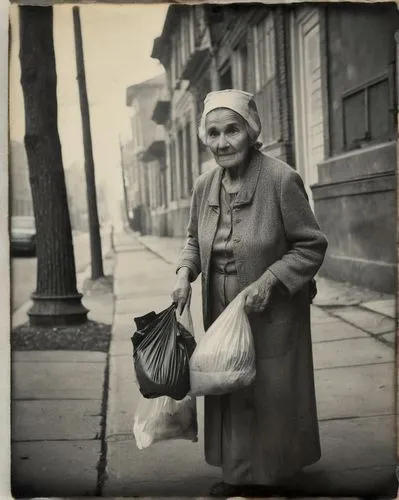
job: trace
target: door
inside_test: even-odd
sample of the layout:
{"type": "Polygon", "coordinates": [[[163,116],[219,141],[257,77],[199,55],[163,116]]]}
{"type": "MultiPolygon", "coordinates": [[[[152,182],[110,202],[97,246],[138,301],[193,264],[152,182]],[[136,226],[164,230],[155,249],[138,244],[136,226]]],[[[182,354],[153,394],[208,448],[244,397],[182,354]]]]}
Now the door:
{"type": "Polygon", "coordinates": [[[293,93],[296,166],[304,181],[312,208],[314,206],[310,186],[318,182],[317,164],[324,160],[324,124],[322,102],[322,88],[321,69],[319,13],[317,9],[306,7],[301,7],[292,14],[291,21],[293,93]]]}

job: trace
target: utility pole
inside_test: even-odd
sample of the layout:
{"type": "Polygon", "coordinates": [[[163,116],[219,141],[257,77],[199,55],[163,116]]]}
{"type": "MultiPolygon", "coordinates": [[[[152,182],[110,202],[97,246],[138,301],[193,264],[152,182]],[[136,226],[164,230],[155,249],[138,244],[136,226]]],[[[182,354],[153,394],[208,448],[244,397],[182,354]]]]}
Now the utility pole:
{"type": "Polygon", "coordinates": [[[119,133],[119,144],[121,160],[121,165],[122,177],[124,193],[124,202],[127,220],[127,221],[130,227],[130,221],[128,203],[128,196],[126,182],[125,166],[124,159],[123,148],[121,138],[119,133]]]}
{"type": "Polygon", "coordinates": [[[91,255],[91,279],[96,280],[104,276],[102,255],[102,251],[96,192],[95,175],[90,124],[90,118],[87,92],[83,48],[81,25],[79,7],[73,7],[73,15],[75,42],[77,73],[77,77],[79,89],[83,136],[85,160],[85,167],[87,190],[87,197],[90,239],[91,255]]]}

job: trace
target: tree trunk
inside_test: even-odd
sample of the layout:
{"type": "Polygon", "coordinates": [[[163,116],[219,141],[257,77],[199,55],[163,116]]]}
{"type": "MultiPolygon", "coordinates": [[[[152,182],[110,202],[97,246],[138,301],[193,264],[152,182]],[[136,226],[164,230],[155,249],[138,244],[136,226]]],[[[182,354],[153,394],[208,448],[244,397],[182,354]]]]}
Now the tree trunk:
{"type": "Polygon", "coordinates": [[[28,161],[34,211],[37,229],[37,280],[36,291],[32,294],[33,304],[29,314],[31,324],[48,326],[62,324],[81,323],[87,320],[87,310],[81,303],[82,295],[77,292],[76,283],[76,274],[72,236],[57,120],[56,70],[53,40],[53,12],[51,7],[24,6],[19,8],[20,18],[20,46],[21,80],[25,110],[25,145],[28,161]]]}
{"type": "Polygon", "coordinates": [[[90,124],[90,118],[87,94],[85,72],[83,48],[80,17],[78,7],[73,7],[73,14],[75,41],[77,72],[77,76],[79,87],[80,102],[85,159],[85,165],[87,192],[89,227],[90,236],[92,280],[96,280],[104,276],[102,256],[102,251],[96,192],[95,175],[90,124]]]}

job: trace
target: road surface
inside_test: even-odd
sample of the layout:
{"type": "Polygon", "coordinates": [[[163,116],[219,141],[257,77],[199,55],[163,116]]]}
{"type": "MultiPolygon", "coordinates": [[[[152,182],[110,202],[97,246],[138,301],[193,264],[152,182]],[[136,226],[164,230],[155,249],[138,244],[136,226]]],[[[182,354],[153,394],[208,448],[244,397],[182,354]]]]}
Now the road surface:
{"type": "MultiPolygon", "coordinates": [[[[13,256],[11,260],[11,307],[12,313],[30,299],[30,294],[36,289],[36,258],[28,256],[13,256]]],[[[76,269],[77,273],[81,272],[90,264],[90,245],[88,233],[80,233],[74,235],[74,246],[76,269]]],[[[106,232],[102,237],[103,253],[109,250],[109,236],[106,232]]]]}

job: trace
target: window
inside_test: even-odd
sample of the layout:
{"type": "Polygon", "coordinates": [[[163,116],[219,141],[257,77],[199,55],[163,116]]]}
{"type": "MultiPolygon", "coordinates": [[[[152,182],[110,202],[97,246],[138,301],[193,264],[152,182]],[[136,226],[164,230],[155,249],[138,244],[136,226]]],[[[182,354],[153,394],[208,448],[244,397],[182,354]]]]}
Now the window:
{"type": "Polygon", "coordinates": [[[150,190],[149,181],[150,183],[149,174],[149,169],[147,168],[142,164],[142,170],[144,177],[144,194],[145,192],[144,205],[145,205],[149,207],[150,205],[150,190]]]}
{"type": "Polygon", "coordinates": [[[172,137],[170,144],[170,179],[171,195],[171,199],[172,201],[176,199],[176,167],[177,169],[176,162],[176,150],[175,141],[172,137]]]}
{"type": "Polygon", "coordinates": [[[183,55],[182,50],[182,45],[178,36],[176,39],[175,37],[175,49],[177,65],[176,78],[179,79],[182,71],[182,59],[183,55]]]}
{"type": "Polygon", "coordinates": [[[253,27],[254,52],[255,60],[255,87],[256,99],[262,123],[262,138],[266,146],[277,142],[280,138],[280,119],[279,112],[277,74],[275,51],[276,51],[275,40],[275,31],[274,18],[271,14],[253,27]]]}
{"type": "Polygon", "coordinates": [[[220,72],[220,89],[222,90],[226,89],[230,89],[233,87],[232,74],[231,67],[229,63],[228,65],[221,69],[220,72]]]}
{"type": "Polygon", "coordinates": [[[180,34],[180,30],[172,36],[171,42],[172,46],[171,59],[171,79],[172,87],[175,87],[176,83],[179,78],[181,74],[182,64],[182,45],[183,44],[179,43],[180,34]]]}
{"type": "Polygon", "coordinates": [[[157,196],[156,207],[158,208],[162,206],[162,173],[160,167],[160,166],[157,162],[156,169],[156,178],[157,192],[157,196]]]}
{"type": "Polygon", "coordinates": [[[132,127],[132,141],[134,145],[134,150],[135,152],[143,146],[143,138],[140,119],[139,112],[139,108],[136,102],[132,107],[131,125],[132,127]]]}
{"type": "Polygon", "coordinates": [[[166,207],[167,205],[167,191],[166,193],[167,188],[165,170],[163,169],[161,169],[160,174],[160,178],[161,188],[160,186],[161,192],[161,205],[162,207],[166,207]]]}
{"type": "Polygon", "coordinates": [[[275,36],[274,19],[272,15],[269,15],[266,19],[254,26],[255,65],[255,85],[256,91],[260,90],[269,82],[274,79],[276,73],[275,48],[275,36]]]}
{"type": "Polygon", "coordinates": [[[171,82],[171,86],[173,89],[175,84],[176,78],[176,66],[175,45],[175,40],[173,36],[171,38],[171,53],[170,58],[171,56],[170,65],[170,71],[171,76],[170,78],[171,82]]]}
{"type": "Polygon", "coordinates": [[[185,181],[184,168],[184,164],[183,139],[183,133],[182,129],[178,129],[178,138],[177,138],[179,157],[179,162],[180,184],[180,197],[184,199],[185,193],[185,181]]]}
{"type": "Polygon", "coordinates": [[[194,6],[190,6],[189,9],[189,16],[188,20],[189,26],[189,40],[190,54],[193,50],[194,52],[195,44],[195,30],[194,32],[195,17],[194,6]]]}
{"type": "Polygon", "coordinates": [[[233,53],[233,70],[234,76],[233,78],[234,88],[242,90],[246,90],[247,82],[247,67],[248,51],[246,45],[243,45],[236,48],[233,53]]]}
{"type": "Polygon", "coordinates": [[[188,122],[185,127],[186,141],[186,161],[187,183],[187,189],[189,194],[191,193],[193,186],[192,162],[191,143],[191,122],[188,122]]]}
{"type": "Polygon", "coordinates": [[[395,124],[394,104],[391,97],[393,95],[392,88],[393,86],[388,74],[384,74],[356,88],[344,93],[342,97],[343,119],[343,127],[344,149],[349,150],[361,147],[365,144],[392,139],[394,134],[395,124]]]}
{"type": "Polygon", "coordinates": [[[199,45],[201,41],[204,32],[206,28],[205,22],[204,11],[204,5],[195,5],[191,7],[193,13],[194,23],[193,29],[194,31],[194,45],[199,45]]]}
{"type": "Polygon", "coordinates": [[[188,62],[190,56],[194,49],[194,32],[193,30],[194,26],[194,22],[193,11],[192,7],[188,7],[189,10],[182,15],[180,23],[180,29],[181,35],[179,47],[183,54],[182,58],[182,62],[183,66],[188,62]]]}
{"type": "Polygon", "coordinates": [[[197,118],[198,126],[203,111],[204,105],[204,101],[207,95],[211,90],[211,81],[209,75],[210,74],[205,74],[200,82],[198,82],[197,86],[198,90],[197,97],[197,118]]]}
{"type": "Polygon", "coordinates": [[[185,15],[182,15],[180,19],[180,42],[179,47],[178,47],[182,55],[182,65],[183,65],[187,62],[188,56],[188,46],[189,42],[188,37],[188,30],[187,19],[185,15]]]}

